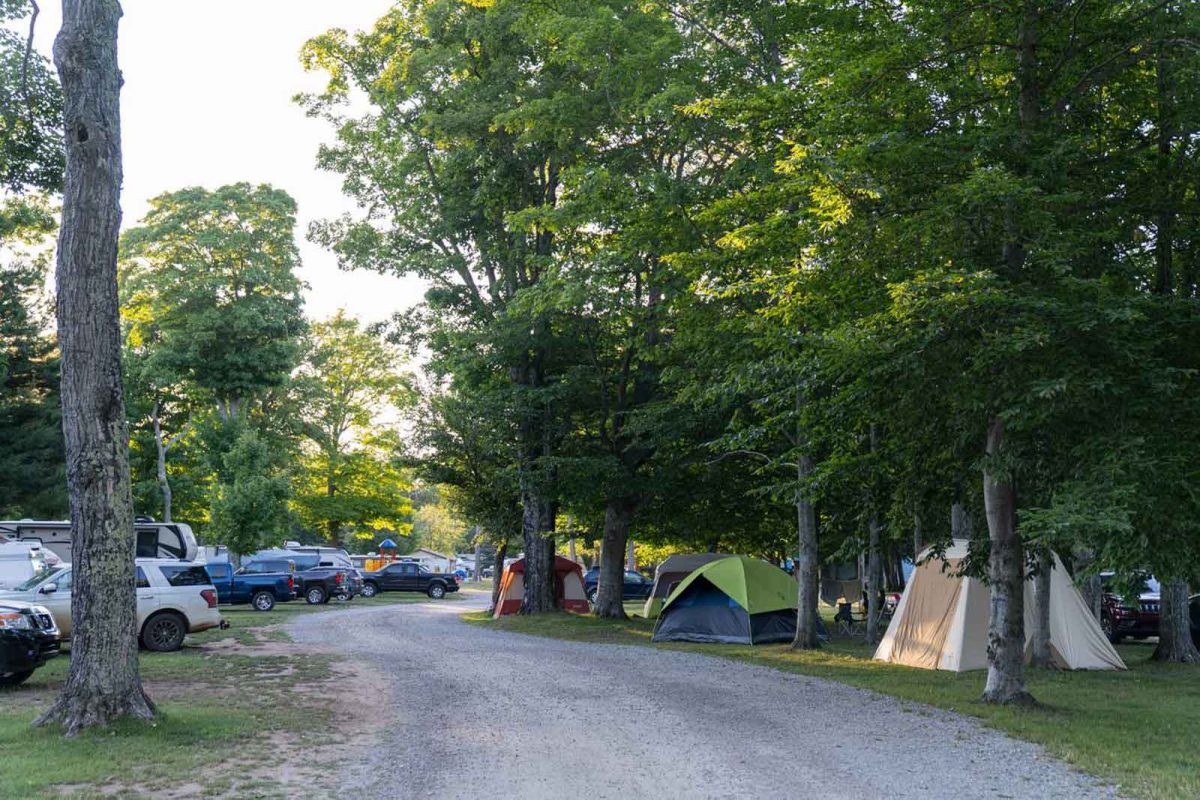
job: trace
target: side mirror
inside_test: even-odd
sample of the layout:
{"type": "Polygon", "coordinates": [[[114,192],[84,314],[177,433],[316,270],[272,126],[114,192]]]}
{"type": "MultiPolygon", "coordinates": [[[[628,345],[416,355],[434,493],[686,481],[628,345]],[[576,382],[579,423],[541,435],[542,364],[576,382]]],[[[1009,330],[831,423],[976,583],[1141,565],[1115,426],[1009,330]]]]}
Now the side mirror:
{"type": "Polygon", "coordinates": [[[57,592],[58,588],[57,583],[50,583],[41,587],[38,591],[41,594],[51,594],[57,592]]]}

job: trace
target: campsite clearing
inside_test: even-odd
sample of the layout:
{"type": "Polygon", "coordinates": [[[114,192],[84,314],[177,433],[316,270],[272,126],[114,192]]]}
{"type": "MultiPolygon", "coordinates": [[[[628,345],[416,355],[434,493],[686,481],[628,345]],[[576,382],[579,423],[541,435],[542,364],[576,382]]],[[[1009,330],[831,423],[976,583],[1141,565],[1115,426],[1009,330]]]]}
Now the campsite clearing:
{"type": "Polygon", "coordinates": [[[677,643],[651,644],[652,623],[640,617],[621,622],[571,614],[505,617],[496,620],[479,613],[463,614],[465,621],[491,629],[584,642],[643,646],[706,654],[789,672],[825,678],[911,701],[972,716],[1008,734],[1042,745],[1047,751],[1089,773],[1116,782],[1126,794],[1149,800],[1200,796],[1200,770],[1195,744],[1200,738],[1200,676],[1187,667],[1149,662],[1152,645],[1124,645],[1118,648],[1129,669],[1125,672],[1058,672],[1030,670],[1028,686],[1043,706],[1030,710],[977,703],[985,677],[982,671],[955,673],[902,667],[872,660],[873,648],[856,641],[835,640],[819,651],[795,652],[787,644],[754,646],[677,643]]]}

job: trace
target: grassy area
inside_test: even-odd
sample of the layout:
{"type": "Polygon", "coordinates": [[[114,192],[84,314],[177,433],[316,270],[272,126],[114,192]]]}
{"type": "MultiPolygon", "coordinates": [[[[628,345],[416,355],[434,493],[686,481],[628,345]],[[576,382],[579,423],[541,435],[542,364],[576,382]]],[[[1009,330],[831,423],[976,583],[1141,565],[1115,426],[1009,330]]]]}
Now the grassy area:
{"type": "Polygon", "coordinates": [[[1035,709],[999,708],[978,703],[985,677],[983,672],[955,673],[921,670],[872,661],[870,648],[857,641],[836,640],[818,652],[798,653],[784,645],[744,646],[673,643],[651,644],[652,623],[639,618],[618,622],[567,614],[504,617],[495,621],[479,612],[462,615],[467,622],[527,634],[599,643],[660,647],[735,659],[770,668],[821,677],[977,717],[992,727],[1044,746],[1047,751],[1089,773],[1113,781],[1131,795],[1152,800],[1200,796],[1200,762],[1196,742],[1200,740],[1200,669],[1149,662],[1152,646],[1141,644],[1118,647],[1129,668],[1129,672],[1031,672],[1027,683],[1043,706],[1035,709]]]}
{"type": "Polygon", "coordinates": [[[194,785],[204,797],[283,797],[285,787],[269,775],[269,767],[296,752],[314,773],[338,758],[324,731],[336,723],[337,710],[327,702],[331,691],[296,691],[296,686],[318,687],[341,679],[330,656],[287,647],[288,637],[280,627],[301,615],[337,609],[428,602],[424,595],[388,593],[372,598],[318,606],[297,602],[277,605],[273,612],[256,612],[246,605],[221,610],[231,628],[189,636],[183,650],[173,654],[141,653],[140,664],[143,681],[160,709],[159,717],[151,724],[124,722],[109,729],[64,740],[59,729],[33,729],[29,723],[48,706],[67,675],[68,656],[57,657],[20,688],[0,691],[0,798],[63,797],[82,798],[156,796],[194,785]]]}

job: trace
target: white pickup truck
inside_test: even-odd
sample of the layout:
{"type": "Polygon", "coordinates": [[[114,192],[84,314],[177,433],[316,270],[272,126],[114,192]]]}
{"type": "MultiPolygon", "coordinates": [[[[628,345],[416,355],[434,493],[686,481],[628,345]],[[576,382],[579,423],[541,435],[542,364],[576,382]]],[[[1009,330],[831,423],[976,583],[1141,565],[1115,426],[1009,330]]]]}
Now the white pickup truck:
{"type": "MultiPolygon", "coordinates": [[[[137,625],[141,644],[148,649],[162,652],[179,650],[186,635],[221,626],[222,620],[217,604],[217,594],[203,565],[179,560],[139,558],[136,562],[137,576],[137,625]]],[[[0,592],[0,598],[35,603],[49,609],[64,639],[71,638],[71,594],[72,572],[70,563],[46,569],[10,591],[0,592]]]]}

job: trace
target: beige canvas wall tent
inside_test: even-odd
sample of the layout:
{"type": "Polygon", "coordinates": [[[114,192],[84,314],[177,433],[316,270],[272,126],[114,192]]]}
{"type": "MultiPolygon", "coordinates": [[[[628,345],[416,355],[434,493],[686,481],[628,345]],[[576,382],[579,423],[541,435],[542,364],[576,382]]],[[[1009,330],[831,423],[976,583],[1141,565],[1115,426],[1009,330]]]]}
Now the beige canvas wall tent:
{"type": "MultiPolygon", "coordinates": [[[[987,642],[991,597],[989,588],[979,580],[957,574],[968,547],[966,540],[955,540],[942,559],[932,557],[930,549],[923,552],[903,594],[890,624],[875,654],[874,659],[920,668],[962,671],[987,668],[987,642]]],[[[1055,664],[1064,669],[1126,669],[1123,661],[1101,630],[1097,620],[1090,612],[1059,558],[1055,554],[1050,589],[1050,645],[1055,664]]],[[[1027,658],[1029,654],[1029,637],[1033,629],[1034,599],[1033,580],[1027,580],[1024,593],[1027,658]]]]}

